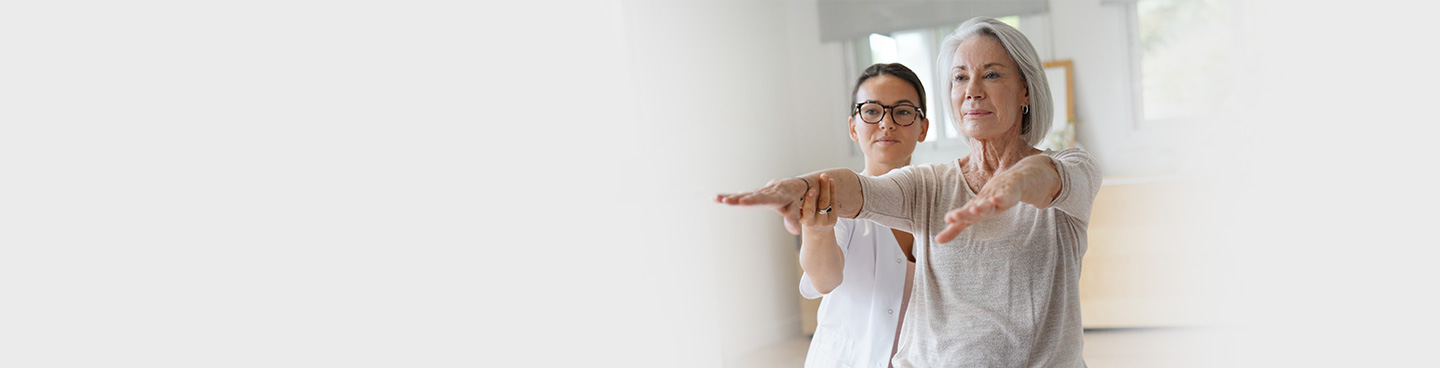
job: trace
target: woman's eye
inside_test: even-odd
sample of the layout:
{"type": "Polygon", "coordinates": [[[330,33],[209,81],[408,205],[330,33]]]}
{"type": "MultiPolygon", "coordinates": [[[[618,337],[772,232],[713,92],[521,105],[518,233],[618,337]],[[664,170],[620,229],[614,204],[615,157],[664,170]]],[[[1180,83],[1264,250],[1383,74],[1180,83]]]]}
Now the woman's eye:
{"type": "Polygon", "coordinates": [[[899,109],[901,110],[896,110],[894,114],[902,116],[907,116],[913,113],[913,112],[907,109],[899,109]]]}
{"type": "Polygon", "coordinates": [[[864,114],[872,116],[880,114],[880,111],[877,109],[868,109],[863,111],[864,114]]]}
{"type": "Polygon", "coordinates": [[[986,78],[991,79],[996,79],[1000,77],[1001,76],[997,73],[995,73],[991,72],[993,73],[988,73],[986,76],[986,78]]]}
{"type": "Polygon", "coordinates": [[[962,75],[956,75],[954,79],[954,81],[958,82],[962,82],[966,80],[966,77],[962,75]]]}

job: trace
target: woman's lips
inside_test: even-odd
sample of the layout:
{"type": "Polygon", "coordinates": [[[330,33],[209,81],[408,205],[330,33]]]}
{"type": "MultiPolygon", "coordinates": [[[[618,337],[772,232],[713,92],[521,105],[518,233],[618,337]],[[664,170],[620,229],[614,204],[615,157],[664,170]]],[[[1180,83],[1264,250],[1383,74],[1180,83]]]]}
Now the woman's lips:
{"type": "Polygon", "coordinates": [[[897,144],[901,142],[897,139],[891,138],[879,138],[874,140],[874,144],[888,146],[897,144]]]}
{"type": "Polygon", "coordinates": [[[965,112],[964,115],[968,117],[975,116],[979,116],[991,114],[992,112],[986,110],[980,109],[973,109],[965,112]]]}

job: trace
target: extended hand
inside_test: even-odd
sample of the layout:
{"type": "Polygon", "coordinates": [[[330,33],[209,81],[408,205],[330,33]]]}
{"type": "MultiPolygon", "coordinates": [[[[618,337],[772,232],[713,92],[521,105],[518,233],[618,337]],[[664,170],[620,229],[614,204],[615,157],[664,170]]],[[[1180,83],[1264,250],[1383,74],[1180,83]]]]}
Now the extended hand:
{"type": "Polygon", "coordinates": [[[784,217],[786,230],[793,234],[800,235],[799,220],[803,196],[806,191],[806,184],[800,179],[788,178],[772,180],[765,186],[752,191],[732,194],[721,194],[714,197],[717,203],[740,206],[755,206],[771,208],[784,217]]]}
{"type": "Polygon", "coordinates": [[[1021,202],[1042,208],[1054,201],[1061,192],[1062,186],[1058,171],[1049,157],[1037,154],[1022,159],[1013,167],[996,175],[984,185],[976,196],[968,201],[965,205],[946,214],[945,221],[948,225],[934,239],[941,243],[951,241],[966,228],[986,218],[1007,210],[1021,202]]]}
{"type": "Polygon", "coordinates": [[[984,219],[1007,210],[1020,202],[1022,193],[1018,176],[1002,174],[989,181],[974,198],[972,198],[963,206],[947,213],[943,220],[948,224],[935,238],[936,243],[944,243],[953,240],[965,229],[971,225],[984,219]]]}

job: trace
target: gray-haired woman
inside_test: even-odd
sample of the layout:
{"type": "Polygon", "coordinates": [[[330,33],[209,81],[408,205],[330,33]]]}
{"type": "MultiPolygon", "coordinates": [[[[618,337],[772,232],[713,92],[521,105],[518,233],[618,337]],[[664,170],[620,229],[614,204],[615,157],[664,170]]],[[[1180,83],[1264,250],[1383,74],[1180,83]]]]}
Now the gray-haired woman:
{"type": "Polygon", "coordinates": [[[797,178],[775,180],[755,191],[717,196],[715,200],[724,204],[769,207],[784,215],[787,227],[794,233],[804,192],[823,175],[834,180],[832,209],[842,217],[867,219],[917,235],[912,254],[917,262],[911,299],[892,364],[896,367],[980,366],[985,367],[1084,367],[1078,286],[1090,209],[1101,182],[1101,172],[1092,158],[1082,150],[1042,151],[1033,147],[1046,135],[1054,111],[1044,73],[1034,48],[1021,32],[992,18],[975,18],[964,23],[943,42],[939,63],[949,76],[940,90],[951,102],[948,107],[973,148],[968,155],[946,163],[903,167],[879,177],[865,177],[843,168],[816,172],[797,178]]]}

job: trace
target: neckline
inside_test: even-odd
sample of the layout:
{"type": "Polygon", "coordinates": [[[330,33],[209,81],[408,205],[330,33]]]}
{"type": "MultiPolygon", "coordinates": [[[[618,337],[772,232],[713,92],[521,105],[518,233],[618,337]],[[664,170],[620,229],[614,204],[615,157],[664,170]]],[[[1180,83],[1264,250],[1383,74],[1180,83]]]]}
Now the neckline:
{"type": "MultiPolygon", "coordinates": [[[[968,181],[965,177],[963,169],[963,164],[960,163],[961,158],[957,158],[951,161],[955,165],[956,175],[959,177],[960,185],[964,190],[972,198],[978,194],[969,188],[968,181]]],[[[1045,155],[1049,157],[1055,157],[1050,155],[1050,154],[1057,151],[1050,149],[1043,149],[1037,155],[1045,155]]]]}

